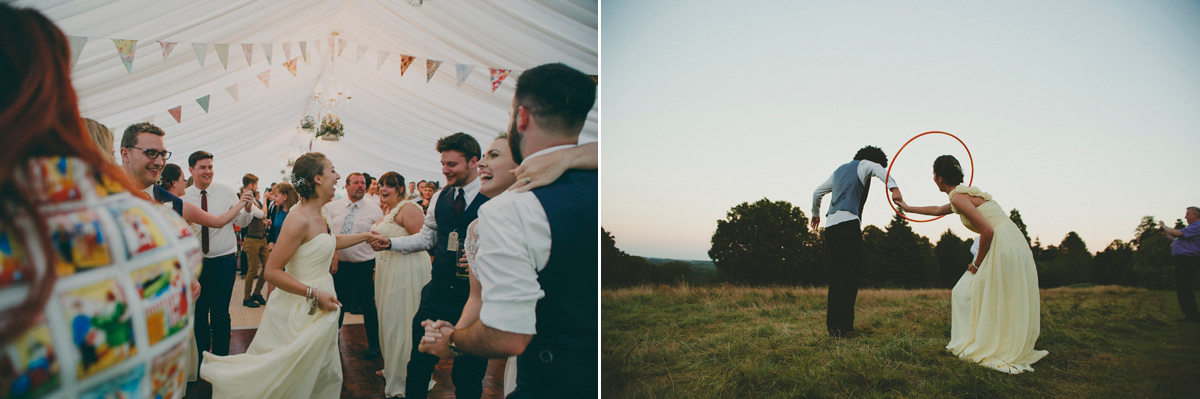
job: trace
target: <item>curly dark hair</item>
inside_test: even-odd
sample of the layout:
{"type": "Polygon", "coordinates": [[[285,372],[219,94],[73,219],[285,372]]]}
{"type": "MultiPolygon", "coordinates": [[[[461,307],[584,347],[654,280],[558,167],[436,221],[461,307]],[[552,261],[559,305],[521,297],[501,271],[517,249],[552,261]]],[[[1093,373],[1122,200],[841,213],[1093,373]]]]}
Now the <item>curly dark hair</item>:
{"type": "Polygon", "coordinates": [[[865,146],[857,152],[853,159],[856,160],[866,160],[878,163],[883,167],[887,167],[887,162],[888,162],[886,154],[879,148],[874,146],[865,146]]]}
{"type": "Polygon", "coordinates": [[[323,175],[324,163],[326,156],[319,152],[308,152],[299,157],[295,162],[293,166],[292,177],[293,182],[298,184],[294,184],[297,194],[304,200],[317,198],[316,185],[313,178],[318,175],[323,175]]]}
{"type": "Polygon", "coordinates": [[[964,176],[963,171],[959,162],[956,158],[950,155],[942,155],[937,158],[933,165],[933,170],[935,174],[943,179],[943,183],[955,186],[962,184],[964,176]]]}
{"type": "Polygon", "coordinates": [[[472,157],[478,160],[481,154],[480,146],[476,139],[472,136],[462,132],[459,132],[439,139],[436,144],[436,150],[440,153],[447,151],[457,151],[462,154],[467,162],[469,163],[472,157]]]}

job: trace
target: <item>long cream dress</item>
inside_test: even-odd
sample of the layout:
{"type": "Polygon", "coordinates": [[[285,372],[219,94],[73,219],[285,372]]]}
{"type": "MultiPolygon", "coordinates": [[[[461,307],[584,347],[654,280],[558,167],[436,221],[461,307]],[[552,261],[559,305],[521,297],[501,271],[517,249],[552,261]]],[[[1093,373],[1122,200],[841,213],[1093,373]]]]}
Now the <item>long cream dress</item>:
{"type": "MultiPolygon", "coordinates": [[[[317,309],[315,314],[309,315],[311,302],[304,297],[278,289],[272,292],[256,334],[245,354],[226,356],[217,356],[205,351],[199,376],[213,384],[213,398],[339,398],[343,379],[338,343],[338,312],[317,309]]],[[[285,267],[287,273],[302,283],[331,294],[335,293],[332,276],[329,272],[336,241],[332,235],[320,234],[298,247],[295,254],[285,267]]]]}
{"type": "MultiPolygon", "coordinates": [[[[391,397],[405,394],[406,370],[412,348],[412,320],[420,304],[421,290],[431,279],[431,261],[427,252],[423,251],[407,254],[390,251],[381,251],[376,253],[375,296],[379,319],[381,351],[384,359],[385,397],[391,397]]],[[[400,202],[381,220],[374,225],[372,230],[387,237],[403,237],[409,235],[403,227],[395,223],[395,218],[401,208],[407,204],[418,205],[406,200],[400,202]]]]}
{"type": "MultiPolygon", "coordinates": [[[[993,229],[994,233],[990,248],[975,274],[966,271],[952,290],[952,320],[951,339],[946,348],[963,359],[1000,371],[1012,374],[1033,371],[1032,364],[1047,355],[1047,351],[1034,349],[1040,330],[1040,303],[1037,271],[1030,247],[1019,229],[990,195],[974,187],[958,186],[948,195],[964,194],[982,198],[987,200],[977,208],[993,229]]],[[[951,205],[967,228],[977,233],[978,229],[951,205]]]]}

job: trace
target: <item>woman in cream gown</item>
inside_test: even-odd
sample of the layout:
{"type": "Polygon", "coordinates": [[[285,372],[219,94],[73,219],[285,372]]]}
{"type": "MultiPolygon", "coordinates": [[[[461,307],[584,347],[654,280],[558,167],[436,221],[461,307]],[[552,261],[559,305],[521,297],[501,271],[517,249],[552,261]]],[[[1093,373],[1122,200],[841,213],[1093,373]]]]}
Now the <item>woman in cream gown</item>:
{"type": "Polygon", "coordinates": [[[978,253],[952,291],[952,316],[951,339],[946,348],[962,359],[993,369],[1012,374],[1033,371],[1032,364],[1047,355],[1047,351],[1034,349],[1040,330],[1040,303],[1037,272],[1031,250],[1022,233],[990,195],[977,188],[962,185],[963,173],[957,159],[945,154],[934,162],[934,180],[941,191],[949,195],[951,203],[941,206],[912,207],[901,201],[896,201],[904,211],[928,215],[959,214],[964,226],[980,235],[978,253]]]}
{"type": "MultiPolygon", "coordinates": [[[[384,395],[388,398],[405,395],[406,371],[412,348],[412,320],[419,307],[422,288],[431,280],[431,259],[425,251],[407,254],[390,251],[376,252],[375,298],[379,316],[380,344],[384,362],[384,369],[380,374],[385,380],[384,395]]],[[[377,179],[381,203],[386,216],[373,226],[372,231],[388,237],[402,237],[417,233],[422,227],[425,217],[420,207],[409,200],[403,200],[404,178],[395,172],[387,172],[377,179]]]]}
{"type": "Polygon", "coordinates": [[[329,232],[328,224],[320,208],[333,197],[336,182],[340,177],[329,160],[319,153],[306,153],[295,162],[292,179],[303,202],[294,206],[284,224],[272,255],[268,260],[265,277],[277,287],[271,294],[257,332],[245,354],[217,356],[205,351],[199,376],[213,384],[213,397],[252,398],[336,398],[340,396],[342,381],[341,361],[338,346],[338,310],[341,305],[336,298],[330,269],[335,250],[348,247],[381,236],[368,233],[332,236],[329,232]]]}

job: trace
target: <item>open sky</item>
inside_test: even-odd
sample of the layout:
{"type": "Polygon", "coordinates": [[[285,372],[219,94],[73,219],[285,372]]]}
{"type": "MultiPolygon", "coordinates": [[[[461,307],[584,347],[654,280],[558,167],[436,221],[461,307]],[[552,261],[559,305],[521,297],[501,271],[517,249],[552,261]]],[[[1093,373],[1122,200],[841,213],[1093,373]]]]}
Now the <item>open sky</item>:
{"type": "MultiPolygon", "coordinates": [[[[617,248],[638,256],[705,260],[717,222],[736,204],[764,199],[792,202],[810,216],[812,191],[863,145],[880,146],[891,159],[906,141],[921,132],[939,130],[955,134],[968,145],[975,164],[974,185],[990,193],[1004,209],[1019,209],[1032,237],[1056,246],[1070,230],[1078,233],[1094,253],[1116,239],[1128,241],[1141,218],[1148,215],[1173,223],[1190,206],[1200,206],[1200,1],[764,1],[758,2],[627,0],[605,0],[601,8],[602,144],[602,226],[616,237],[617,248]]],[[[966,150],[950,137],[930,135],[916,140],[903,151],[892,171],[910,205],[944,204],[948,200],[932,183],[931,165],[936,155],[953,154],[967,164],[966,150]]],[[[948,228],[963,238],[974,237],[953,214],[938,221],[912,224],[917,232],[934,240],[948,228]]],[[[892,215],[878,181],[874,181],[864,223],[884,227],[892,215]]]]}

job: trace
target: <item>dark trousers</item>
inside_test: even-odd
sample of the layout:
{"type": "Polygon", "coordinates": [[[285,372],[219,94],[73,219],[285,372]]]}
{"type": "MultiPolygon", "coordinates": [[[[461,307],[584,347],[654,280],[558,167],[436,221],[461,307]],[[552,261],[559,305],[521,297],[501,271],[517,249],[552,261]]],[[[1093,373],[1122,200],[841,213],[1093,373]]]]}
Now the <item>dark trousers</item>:
{"type": "Polygon", "coordinates": [[[1177,298],[1182,312],[1187,319],[1193,319],[1200,320],[1200,312],[1198,312],[1194,291],[1194,283],[1198,270],[1200,270],[1200,257],[1181,255],[1173,255],[1172,259],[1175,264],[1176,278],[1176,286],[1177,298]]]}
{"type": "Polygon", "coordinates": [[[854,308],[858,289],[861,279],[863,256],[862,235],[859,221],[855,220],[836,224],[825,229],[825,240],[829,251],[830,261],[827,313],[827,329],[832,336],[841,336],[854,331],[854,308]]]}
{"type": "Polygon", "coordinates": [[[235,254],[203,259],[203,268],[198,279],[201,286],[201,291],[195,307],[194,334],[200,352],[208,350],[214,354],[223,356],[229,354],[231,327],[229,308],[234,282],[236,277],[237,259],[235,254]]]}
{"type": "MultiPolygon", "coordinates": [[[[426,306],[426,301],[422,299],[422,305],[418,310],[413,319],[413,344],[410,361],[407,366],[407,375],[405,397],[409,399],[423,399],[427,397],[429,381],[437,364],[440,359],[436,356],[418,351],[418,345],[424,335],[424,328],[420,323],[425,320],[444,320],[456,324],[461,314],[462,306],[457,306],[457,311],[453,310],[453,306],[445,309],[438,309],[426,306]]],[[[483,392],[482,383],[487,367],[487,359],[469,355],[463,355],[453,358],[452,379],[455,390],[454,394],[456,398],[480,398],[483,392]]]]}
{"type": "Polygon", "coordinates": [[[344,304],[339,316],[339,329],[342,325],[346,307],[356,307],[361,309],[364,321],[364,327],[370,348],[379,348],[379,328],[374,285],[375,259],[364,262],[338,262],[338,273],[334,275],[335,289],[338,294],[338,299],[344,304]]]}

